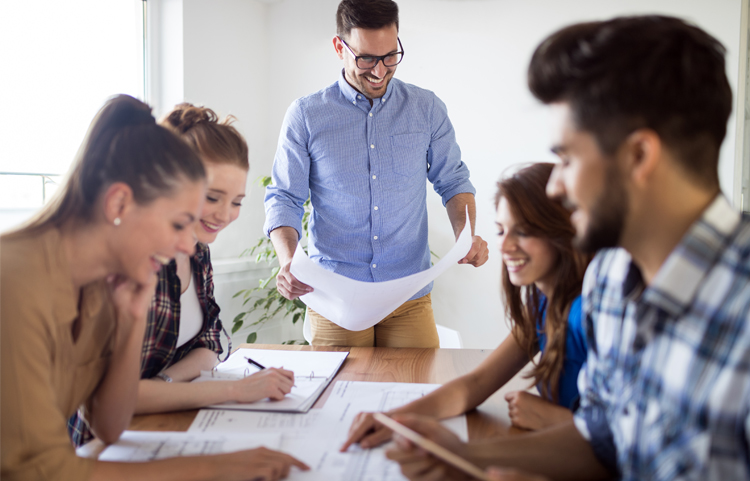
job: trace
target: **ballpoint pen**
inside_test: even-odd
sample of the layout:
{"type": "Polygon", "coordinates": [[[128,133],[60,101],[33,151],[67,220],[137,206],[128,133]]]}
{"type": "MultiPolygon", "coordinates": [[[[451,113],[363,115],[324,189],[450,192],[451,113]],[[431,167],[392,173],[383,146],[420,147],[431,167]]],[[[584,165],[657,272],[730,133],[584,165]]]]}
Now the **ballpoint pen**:
{"type": "Polygon", "coordinates": [[[245,357],[249,364],[251,364],[262,370],[266,369],[266,367],[259,363],[248,357],[245,357]]]}

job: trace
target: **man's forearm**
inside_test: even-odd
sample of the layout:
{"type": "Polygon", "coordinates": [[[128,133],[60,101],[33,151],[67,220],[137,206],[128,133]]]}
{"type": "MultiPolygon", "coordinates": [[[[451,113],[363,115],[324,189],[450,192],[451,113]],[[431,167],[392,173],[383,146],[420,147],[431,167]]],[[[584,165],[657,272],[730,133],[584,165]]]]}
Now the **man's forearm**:
{"type": "Polygon", "coordinates": [[[468,459],[482,467],[495,466],[517,467],[523,470],[541,474],[555,480],[604,480],[612,478],[612,474],[599,462],[589,444],[581,435],[572,420],[544,430],[516,436],[508,436],[492,440],[475,442],[468,444],[468,459]]]}
{"type": "Polygon", "coordinates": [[[474,234],[476,213],[475,198],[473,194],[467,193],[460,193],[452,197],[446,204],[446,208],[456,239],[465,226],[466,216],[466,208],[468,205],[469,218],[471,225],[471,233],[474,234]]]}
{"type": "Polygon", "coordinates": [[[270,232],[270,238],[278,257],[280,266],[282,266],[292,261],[299,237],[297,230],[292,227],[284,226],[277,228],[270,232]]]}

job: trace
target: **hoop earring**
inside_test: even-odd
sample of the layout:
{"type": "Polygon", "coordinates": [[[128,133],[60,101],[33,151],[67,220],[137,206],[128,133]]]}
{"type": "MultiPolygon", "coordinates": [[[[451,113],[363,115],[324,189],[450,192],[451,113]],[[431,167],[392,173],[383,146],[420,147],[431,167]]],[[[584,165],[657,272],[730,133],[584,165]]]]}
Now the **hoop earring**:
{"type": "Polygon", "coordinates": [[[116,226],[119,226],[121,223],[121,219],[118,217],[113,220],[113,224],[116,226]]]}

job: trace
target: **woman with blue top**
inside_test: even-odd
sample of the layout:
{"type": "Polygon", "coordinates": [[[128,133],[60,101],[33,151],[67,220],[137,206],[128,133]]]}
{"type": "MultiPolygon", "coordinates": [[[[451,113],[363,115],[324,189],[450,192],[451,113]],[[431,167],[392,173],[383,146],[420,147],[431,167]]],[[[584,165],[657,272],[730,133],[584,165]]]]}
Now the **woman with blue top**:
{"type": "MultiPolygon", "coordinates": [[[[502,293],[512,332],[485,361],[470,373],[448,383],[430,394],[388,413],[417,413],[438,418],[446,418],[462,414],[476,407],[503,386],[531,361],[535,364],[527,377],[533,378],[541,396],[522,391],[507,393],[510,419],[516,427],[536,430],[570,419],[578,401],[577,376],[586,359],[586,342],[581,320],[581,303],[580,294],[583,276],[589,259],[574,249],[571,244],[575,231],[570,221],[570,213],[559,203],[546,197],[545,188],[554,165],[549,163],[537,163],[529,166],[498,182],[496,205],[497,243],[502,256],[502,293]],[[533,361],[541,350],[541,358],[533,361]]],[[[355,442],[365,448],[374,447],[389,439],[392,433],[374,420],[371,413],[360,413],[355,419],[342,451],[355,442]]]]}

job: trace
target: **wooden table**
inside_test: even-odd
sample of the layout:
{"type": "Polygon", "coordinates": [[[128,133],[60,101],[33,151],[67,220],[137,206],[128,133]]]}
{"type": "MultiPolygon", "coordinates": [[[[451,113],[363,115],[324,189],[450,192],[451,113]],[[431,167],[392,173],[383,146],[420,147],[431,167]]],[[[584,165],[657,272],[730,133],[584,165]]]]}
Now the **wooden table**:
{"type": "MultiPolygon", "coordinates": [[[[350,353],[337,375],[313,408],[319,408],[323,406],[336,380],[388,382],[433,383],[443,384],[470,371],[489,355],[492,350],[462,349],[372,348],[340,348],[299,346],[243,344],[244,348],[315,351],[349,351],[350,353]]],[[[513,434],[521,431],[510,426],[504,394],[509,391],[525,389],[530,382],[519,375],[491,397],[476,410],[468,413],[467,417],[470,440],[482,439],[492,436],[513,434]]],[[[197,414],[198,410],[180,412],[134,416],[130,426],[130,430],[167,431],[186,431],[197,414]]]]}

